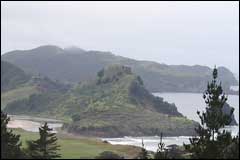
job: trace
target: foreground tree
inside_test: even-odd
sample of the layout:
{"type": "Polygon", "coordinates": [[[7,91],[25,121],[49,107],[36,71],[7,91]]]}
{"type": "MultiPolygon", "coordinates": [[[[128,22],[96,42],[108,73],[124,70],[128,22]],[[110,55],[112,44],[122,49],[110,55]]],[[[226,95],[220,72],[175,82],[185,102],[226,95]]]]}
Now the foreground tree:
{"type": "Polygon", "coordinates": [[[239,159],[239,138],[238,136],[234,138],[232,143],[224,148],[223,152],[222,155],[223,153],[223,158],[226,159],[239,159]]]}
{"type": "Polygon", "coordinates": [[[142,147],[141,151],[137,157],[135,158],[138,159],[149,159],[150,157],[150,156],[147,150],[145,149],[143,139],[142,140],[142,147]]]}
{"type": "Polygon", "coordinates": [[[12,130],[7,129],[7,125],[10,120],[10,118],[6,116],[8,115],[6,114],[1,111],[1,159],[19,159],[23,158],[23,154],[20,148],[21,144],[20,139],[20,135],[16,135],[12,133],[12,130]]]}
{"type": "Polygon", "coordinates": [[[224,113],[222,109],[224,105],[227,100],[227,96],[223,92],[221,85],[217,83],[217,71],[216,66],[213,71],[213,79],[211,83],[208,83],[207,89],[203,95],[203,97],[207,106],[206,108],[206,112],[202,112],[202,114],[198,111],[197,113],[201,121],[201,123],[195,130],[198,136],[199,137],[190,138],[190,145],[184,145],[186,150],[192,153],[192,158],[219,158],[223,158],[223,151],[225,147],[231,144],[234,140],[229,132],[223,130],[224,126],[230,124],[232,119],[231,117],[233,113],[234,109],[231,110],[230,114],[224,113]]]}
{"type": "Polygon", "coordinates": [[[160,142],[159,142],[157,151],[154,156],[154,159],[167,159],[168,157],[168,151],[169,150],[165,149],[165,145],[162,141],[162,132],[160,135],[160,142]]]}
{"type": "Polygon", "coordinates": [[[57,144],[57,138],[55,133],[51,133],[52,129],[48,127],[47,123],[46,123],[41,127],[39,129],[40,139],[33,141],[27,141],[28,147],[29,156],[35,159],[50,159],[62,157],[56,152],[58,151],[60,146],[58,145],[57,144]]]}

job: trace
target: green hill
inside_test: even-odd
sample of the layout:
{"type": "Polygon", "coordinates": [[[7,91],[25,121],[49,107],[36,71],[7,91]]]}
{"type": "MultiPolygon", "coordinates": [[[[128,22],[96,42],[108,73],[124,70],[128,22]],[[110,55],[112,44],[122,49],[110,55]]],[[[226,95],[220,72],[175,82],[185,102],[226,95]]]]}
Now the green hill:
{"type": "Polygon", "coordinates": [[[116,65],[112,65],[99,71],[95,79],[83,82],[71,87],[58,82],[53,81],[48,78],[39,76],[32,76],[28,81],[16,88],[2,93],[1,98],[4,111],[10,114],[19,114],[61,119],[65,122],[63,129],[72,133],[76,133],[82,135],[104,137],[139,136],[154,135],[164,132],[164,134],[171,136],[190,135],[194,134],[194,127],[197,123],[189,120],[179,113],[175,105],[164,101],[163,98],[155,97],[145,89],[142,79],[133,73],[130,67],[116,65]]]}
{"type": "Polygon", "coordinates": [[[113,65],[98,72],[96,80],[94,80],[79,84],[69,91],[64,93],[54,92],[46,92],[43,94],[32,95],[28,98],[13,102],[7,105],[5,111],[10,114],[22,114],[61,118],[65,120],[64,129],[77,134],[85,135],[89,135],[101,137],[139,136],[148,135],[155,135],[163,132],[167,135],[192,135],[194,132],[193,128],[197,124],[182,116],[177,110],[175,105],[167,103],[161,98],[155,97],[146,90],[140,77],[133,74],[130,68],[116,65],[113,65]]]}
{"type": "MultiPolygon", "coordinates": [[[[30,50],[18,50],[6,53],[0,57],[4,60],[10,62],[20,67],[28,73],[35,74],[41,74],[53,79],[64,81],[72,82],[76,83],[80,81],[84,81],[94,79],[98,71],[102,68],[114,64],[122,65],[131,67],[134,73],[142,77],[146,88],[151,92],[203,92],[208,82],[211,78],[212,71],[209,67],[197,65],[192,66],[180,65],[169,65],[148,61],[139,61],[115,55],[109,52],[91,51],[86,51],[79,48],[63,49],[56,46],[49,46],[43,46],[30,50]]],[[[238,83],[231,71],[224,67],[218,67],[219,75],[225,75],[218,78],[222,81],[223,89],[228,92],[231,85],[237,85],[238,83]]]]}

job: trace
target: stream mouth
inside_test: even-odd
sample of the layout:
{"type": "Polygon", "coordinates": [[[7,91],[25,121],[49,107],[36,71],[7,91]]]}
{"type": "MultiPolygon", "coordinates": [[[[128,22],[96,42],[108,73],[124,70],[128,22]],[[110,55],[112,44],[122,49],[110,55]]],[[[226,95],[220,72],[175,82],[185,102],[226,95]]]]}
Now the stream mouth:
{"type": "Polygon", "coordinates": [[[39,132],[39,127],[43,125],[46,121],[48,124],[49,128],[51,128],[54,130],[51,132],[56,133],[57,133],[59,129],[63,126],[63,122],[59,120],[46,118],[35,117],[22,115],[9,115],[10,119],[10,120],[7,126],[9,128],[20,128],[27,131],[34,132],[39,132]]]}

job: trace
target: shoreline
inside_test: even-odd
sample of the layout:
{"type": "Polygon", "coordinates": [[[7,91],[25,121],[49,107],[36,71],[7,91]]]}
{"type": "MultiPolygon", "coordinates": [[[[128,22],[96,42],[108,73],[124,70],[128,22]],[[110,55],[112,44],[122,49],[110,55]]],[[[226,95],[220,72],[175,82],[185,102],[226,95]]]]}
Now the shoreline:
{"type": "Polygon", "coordinates": [[[25,120],[33,121],[38,122],[42,122],[44,121],[49,122],[64,123],[62,122],[64,121],[55,119],[44,117],[40,117],[34,116],[34,117],[30,115],[10,115],[9,113],[8,117],[10,117],[10,119],[25,120]]]}
{"type": "MultiPolygon", "coordinates": [[[[152,94],[157,93],[166,94],[164,93],[171,94],[178,93],[193,94],[202,94],[205,92],[192,92],[188,91],[190,92],[186,91],[162,91],[164,92],[160,91],[151,91],[150,93],[152,94]]],[[[232,91],[230,92],[226,92],[226,95],[232,95],[239,96],[239,91],[232,91]]]]}

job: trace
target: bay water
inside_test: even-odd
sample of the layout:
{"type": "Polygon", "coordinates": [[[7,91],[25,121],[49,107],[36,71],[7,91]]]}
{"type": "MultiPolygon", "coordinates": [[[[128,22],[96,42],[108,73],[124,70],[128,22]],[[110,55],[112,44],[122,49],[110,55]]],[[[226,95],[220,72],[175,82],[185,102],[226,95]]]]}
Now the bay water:
{"type": "MultiPolygon", "coordinates": [[[[164,98],[164,101],[166,101],[170,103],[174,103],[177,107],[178,111],[188,118],[195,121],[200,122],[200,120],[196,112],[205,110],[206,105],[204,102],[203,95],[199,93],[153,93],[153,95],[158,96],[164,98]]],[[[158,136],[154,136],[152,137],[134,137],[112,138],[108,138],[102,139],[107,141],[112,144],[132,145],[141,147],[142,145],[142,140],[144,143],[144,145],[147,150],[154,151],[154,152],[157,150],[160,140],[158,136]]],[[[190,143],[189,140],[190,137],[186,136],[181,136],[177,137],[163,137],[163,141],[165,145],[166,146],[174,144],[179,145],[183,145],[183,143],[188,144],[190,143]]],[[[234,110],[234,115],[237,122],[239,124],[239,99],[239,95],[228,95],[228,98],[227,103],[232,107],[234,107],[235,111],[234,110]]],[[[240,125],[236,126],[226,126],[224,129],[229,131],[235,136],[239,134],[239,126],[240,125]]]]}

